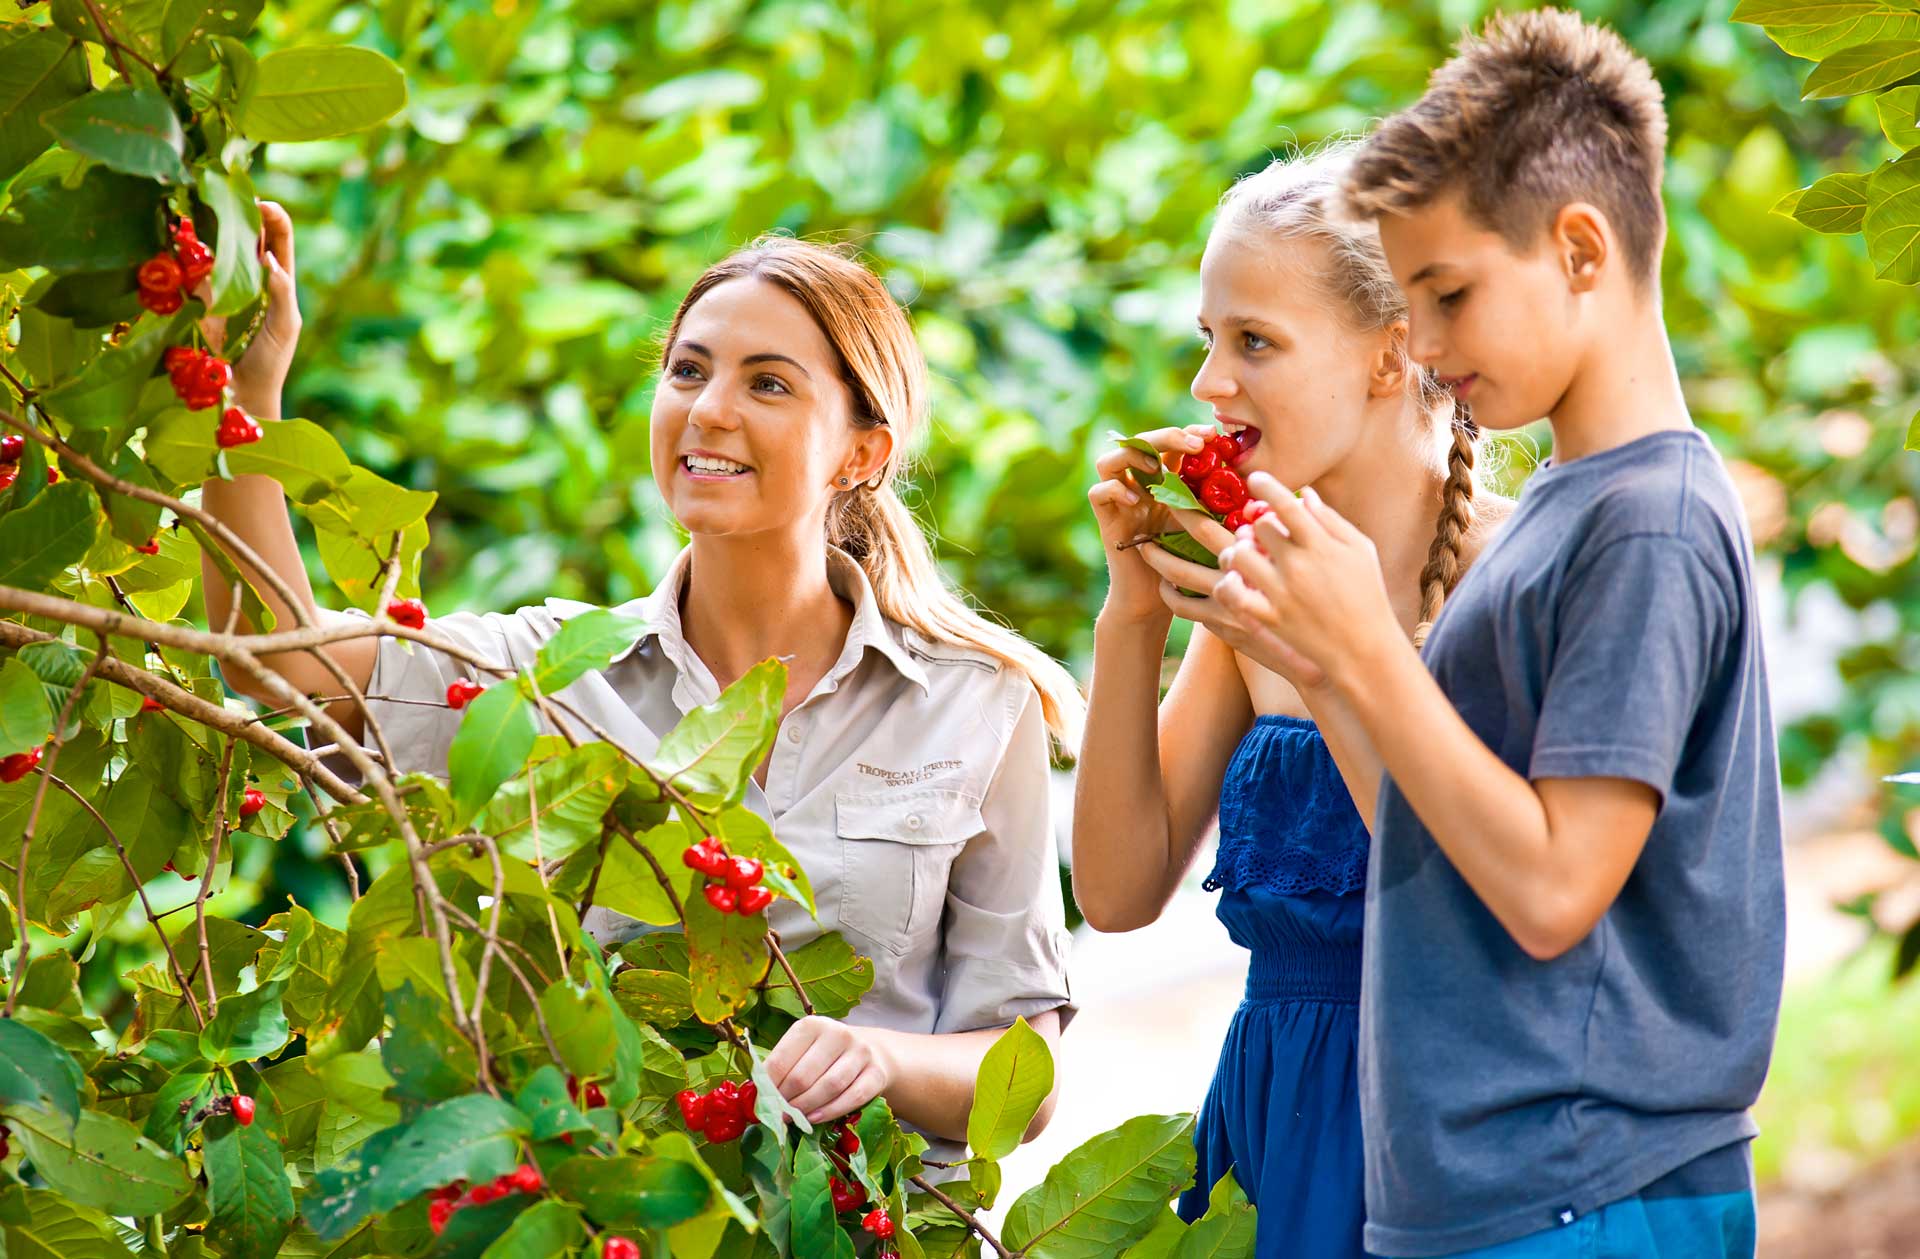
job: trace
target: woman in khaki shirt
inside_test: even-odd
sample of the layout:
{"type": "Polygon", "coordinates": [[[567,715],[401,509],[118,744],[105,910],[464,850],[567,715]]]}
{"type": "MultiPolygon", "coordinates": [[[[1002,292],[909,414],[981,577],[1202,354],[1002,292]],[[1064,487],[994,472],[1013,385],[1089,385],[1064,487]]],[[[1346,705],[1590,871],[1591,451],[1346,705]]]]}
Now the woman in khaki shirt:
{"type": "MultiPolygon", "coordinates": [[[[769,1070],[785,1096],[817,1123],[883,1094],[899,1116],[932,1138],[936,1158],[959,1150],[978,1064],[1000,1030],[1021,1015],[1052,1042],[1071,1016],[1064,921],[1048,806],[1048,733],[1068,741],[1080,698],[1069,675],[1029,643],[976,615],[944,585],[926,540],[893,488],[925,410],[926,368],[904,313],[873,274],[837,252],[791,239],[765,238],[708,269],[685,297],[671,325],[652,412],[653,474],[667,505],[692,538],[655,593],[621,607],[647,628],[604,672],[586,675],[561,696],[643,756],[680,717],[770,655],[788,659],[789,681],[779,732],[747,795],[807,870],[816,892],[818,923],[797,905],[777,900],[770,923],[792,947],[835,929],[875,962],[874,988],[846,1019],[803,1018],[769,1054],[769,1070]]],[[[402,771],[444,773],[459,714],[443,705],[446,685],[469,670],[446,654],[368,636],[327,649],[366,692],[402,771]]],[[[262,203],[270,303],[266,327],[234,369],[235,401],[253,415],[274,418],[299,329],[291,220],[278,205],[262,203]]],[[[277,481],[245,475],[205,483],[202,502],[276,568],[318,623],[354,616],[317,607],[277,481]]],[[[566,617],[589,606],[553,599],[509,614],[451,613],[429,625],[502,666],[525,666],[566,617]]],[[[333,693],[336,683],[310,655],[264,658],[303,691],[333,693]]],[[[641,926],[596,908],[586,924],[604,942],[624,940],[641,926]]],[[[212,624],[230,615],[229,589],[204,562],[205,599],[212,624]]],[[[366,742],[350,700],[328,710],[350,733],[366,742]]],[[[264,583],[257,583],[278,620],[292,616],[264,583]]],[[[257,679],[234,678],[236,690],[261,699],[257,679]]],[[[1045,1127],[1055,1100],[1049,1097],[1028,1136],[1045,1127]]]]}

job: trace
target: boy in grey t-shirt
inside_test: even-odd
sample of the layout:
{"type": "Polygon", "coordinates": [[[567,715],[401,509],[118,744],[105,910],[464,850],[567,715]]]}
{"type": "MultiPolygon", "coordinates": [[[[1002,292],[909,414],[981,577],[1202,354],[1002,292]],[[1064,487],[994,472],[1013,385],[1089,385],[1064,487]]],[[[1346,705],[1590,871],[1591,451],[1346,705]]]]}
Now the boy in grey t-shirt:
{"type": "Polygon", "coordinates": [[[1436,75],[1421,102],[1383,124],[1357,158],[1348,193],[1357,211],[1377,217],[1389,261],[1410,302],[1409,350],[1489,429],[1550,419],[1555,453],[1449,599],[1421,659],[1387,600],[1372,544],[1317,498],[1255,475],[1251,488],[1274,506],[1227,550],[1215,599],[1292,648],[1295,680],[1318,718],[1357,725],[1347,756],[1374,756],[1386,775],[1375,818],[1363,968],[1361,1062],[1369,1250],[1390,1256],[1749,1257],[1755,1249],[1748,1111],[1764,1079],[1777,1019],[1785,940],[1778,773],[1744,518],[1724,467],[1688,417],[1660,315],[1658,289],[1665,112],[1648,67],[1612,34],[1552,10],[1497,17],[1436,75]]]}

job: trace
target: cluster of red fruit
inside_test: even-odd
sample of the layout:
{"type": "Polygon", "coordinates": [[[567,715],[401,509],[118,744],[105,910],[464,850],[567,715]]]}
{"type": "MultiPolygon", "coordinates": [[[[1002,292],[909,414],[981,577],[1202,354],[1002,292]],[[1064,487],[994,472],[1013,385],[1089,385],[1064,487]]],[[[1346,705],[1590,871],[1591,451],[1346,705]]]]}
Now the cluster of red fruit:
{"type": "MultiPolygon", "coordinates": [[[[857,1211],[868,1204],[867,1189],[852,1175],[848,1161],[861,1148],[859,1139],[851,1126],[859,1121],[860,1111],[856,1109],[833,1123],[828,1130],[826,1147],[829,1160],[840,1174],[830,1176],[829,1187],[833,1206],[837,1215],[857,1211]]],[[[862,1219],[862,1228],[883,1242],[894,1237],[895,1224],[883,1206],[868,1212],[862,1219]]]]}
{"type": "Polygon", "coordinates": [[[24,777],[36,767],[42,757],[42,748],[36,747],[28,751],[12,754],[0,759],[0,783],[14,783],[24,777]]]}
{"type": "Polygon", "coordinates": [[[688,1129],[703,1135],[716,1145],[738,1139],[754,1121],[754,1107],[758,1094],[757,1085],[750,1081],[739,1084],[724,1079],[704,1093],[691,1089],[681,1091],[674,1096],[688,1129]]]}
{"type": "Polygon", "coordinates": [[[165,351],[164,362],[176,393],[191,410],[199,410],[218,405],[232,379],[231,368],[227,361],[206,351],[185,346],[172,346],[165,351]]]}
{"type": "Polygon", "coordinates": [[[1239,445],[1226,433],[1217,433],[1208,438],[1201,450],[1182,456],[1178,475],[1208,510],[1224,518],[1223,523],[1228,530],[1235,531],[1272,510],[1264,501],[1251,498],[1243,478],[1226,465],[1239,454],[1239,445]]]}
{"type": "Polygon", "coordinates": [[[708,879],[702,891],[709,904],[720,913],[736,913],[745,916],[761,913],[773,901],[773,892],[760,884],[765,874],[763,863],[757,859],[729,855],[717,837],[710,835],[683,851],[683,863],[708,879]]]}
{"type": "Polygon", "coordinates": [[[452,1216],[463,1207],[482,1205],[518,1193],[538,1193],[545,1185],[538,1167],[523,1162],[511,1172],[500,1175],[491,1181],[468,1188],[466,1180],[456,1181],[432,1192],[429,1208],[429,1225],[436,1235],[443,1232],[452,1216]]]}
{"type": "MultiPolygon", "coordinates": [[[[24,452],[26,439],[18,434],[8,434],[0,439],[0,491],[4,491],[13,485],[18,476],[19,462],[24,452]]],[[[55,483],[59,478],[58,472],[50,467],[46,470],[48,484],[55,483]]]]}
{"type": "Polygon", "coordinates": [[[188,293],[209,275],[214,267],[214,252],[197,238],[196,230],[190,219],[182,219],[173,229],[174,248],[170,252],[162,251],[140,266],[137,276],[140,302],[145,308],[158,314],[171,314],[181,308],[188,293]]]}

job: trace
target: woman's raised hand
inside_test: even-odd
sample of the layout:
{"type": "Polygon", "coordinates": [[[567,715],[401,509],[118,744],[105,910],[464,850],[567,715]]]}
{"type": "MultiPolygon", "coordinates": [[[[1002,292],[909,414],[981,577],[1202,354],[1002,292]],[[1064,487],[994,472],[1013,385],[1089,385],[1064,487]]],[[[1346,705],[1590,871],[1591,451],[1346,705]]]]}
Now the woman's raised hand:
{"type": "MultiPolygon", "coordinates": [[[[1181,516],[1152,498],[1136,473],[1149,475],[1156,470],[1154,458],[1132,447],[1115,446],[1096,458],[1097,481],[1087,494],[1099,525],[1109,571],[1106,612],[1130,620],[1147,620],[1165,616],[1167,609],[1160,596],[1160,577],[1141,552],[1160,548],[1140,540],[1187,526],[1181,516]]],[[[1207,424],[1153,430],[1141,435],[1161,452],[1161,470],[1177,467],[1180,456],[1200,450],[1213,428],[1207,424]]]]}
{"type": "MultiPolygon", "coordinates": [[[[266,295],[266,320],[234,367],[232,387],[236,401],[251,414],[278,417],[281,396],[302,326],[295,279],[295,250],[293,226],[287,211],[276,202],[259,201],[263,230],[256,247],[261,258],[266,295]]],[[[204,336],[217,353],[225,343],[227,318],[211,315],[200,322],[204,336]]],[[[195,294],[205,300],[208,292],[203,288],[195,294]]]]}

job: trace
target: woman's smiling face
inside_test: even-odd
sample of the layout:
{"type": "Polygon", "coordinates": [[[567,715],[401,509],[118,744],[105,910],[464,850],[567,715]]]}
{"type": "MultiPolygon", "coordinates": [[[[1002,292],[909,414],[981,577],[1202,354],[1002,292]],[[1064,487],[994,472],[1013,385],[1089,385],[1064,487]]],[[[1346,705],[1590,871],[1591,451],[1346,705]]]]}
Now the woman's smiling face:
{"type": "Polygon", "coordinates": [[[885,427],[859,430],[851,421],[852,397],[831,344],[802,303],[780,286],[750,276],[718,283],[687,309],[667,353],[651,412],[651,449],[655,481],[677,521],[694,534],[746,534],[787,528],[803,520],[823,521],[838,480],[856,462],[871,473],[884,463],[891,439],[885,427]]]}
{"type": "Polygon", "coordinates": [[[1325,271],[1324,245],[1310,239],[1287,238],[1227,222],[1212,232],[1201,263],[1201,305],[1198,322],[1208,355],[1190,387],[1194,398],[1213,407],[1213,420],[1235,434],[1242,451],[1231,465],[1242,477],[1263,470],[1292,488],[1320,482],[1369,439],[1374,413],[1397,408],[1369,408],[1369,399],[1381,396],[1375,370],[1390,341],[1387,334],[1355,332],[1348,312],[1329,302],[1320,275],[1325,271]]]}

